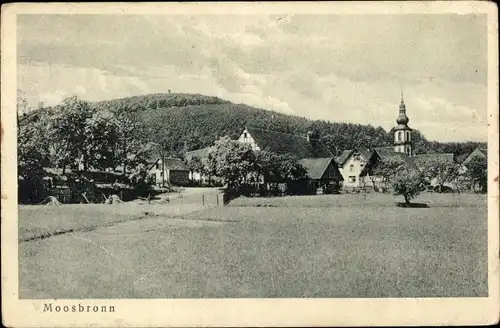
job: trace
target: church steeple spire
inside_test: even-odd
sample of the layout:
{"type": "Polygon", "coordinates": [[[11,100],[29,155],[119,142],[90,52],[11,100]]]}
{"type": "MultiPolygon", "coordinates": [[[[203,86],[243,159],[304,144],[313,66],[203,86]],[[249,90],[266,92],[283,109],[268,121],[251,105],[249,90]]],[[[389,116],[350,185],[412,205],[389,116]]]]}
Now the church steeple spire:
{"type": "Polygon", "coordinates": [[[401,89],[401,102],[399,108],[399,115],[397,118],[396,122],[398,125],[402,125],[406,126],[408,124],[409,120],[409,119],[406,114],[406,106],[404,102],[403,93],[403,89],[401,89]]]}
{"type": "Polygon", "coordinates": [[[403,91],[401,88],[401,102],[399,106],[399,114],[396,120],[397,125],[394,130],[394,148],[395,152],[400,152],[412,156],[413,152],[411,133],[411,128],[408,127],[409,119],[406,114],[406,106],[404,102],[403,91]]]}

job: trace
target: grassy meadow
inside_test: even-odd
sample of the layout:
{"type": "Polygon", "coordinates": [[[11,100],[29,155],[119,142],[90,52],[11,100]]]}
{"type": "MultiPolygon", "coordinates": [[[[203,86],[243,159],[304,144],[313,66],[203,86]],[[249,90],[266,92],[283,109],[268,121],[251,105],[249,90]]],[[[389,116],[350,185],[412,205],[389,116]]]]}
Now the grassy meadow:
{"type": "Polygon", "coordinates": [[[161,205],[129,204],[103,205],[64,205],[57,207],[21,206],[19,210],[19,232],[20,298],[172,298],[369,297],[474,297],[487,295],[487,208],[485,195],[424,194],[414,201],[428,204],[429,208],[398,208],[394,203],[402,200],[390,195],[374,194],[356,194],[263,198],[238,198],[226,206],[161,205]],[[66,233],[38,238],[40,231],[54,231],[65,228],[66,233]]]}

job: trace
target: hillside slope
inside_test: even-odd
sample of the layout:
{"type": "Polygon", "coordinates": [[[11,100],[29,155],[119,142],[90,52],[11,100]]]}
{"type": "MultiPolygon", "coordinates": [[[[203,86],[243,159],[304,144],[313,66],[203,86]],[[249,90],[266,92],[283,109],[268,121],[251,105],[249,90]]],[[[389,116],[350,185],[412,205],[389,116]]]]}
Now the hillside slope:
{"type": "MultiPolygon", "coordinates": [[[[321,120],[311,120],[301,117],[287,115],[242,104],[237,104],[215,97],[197,94],[161,93],[116,99],[98,102],[93,104],[102,110],[108,110],[117,114],[128,113],[136,117],[143,126],[143,134],[140,138],[146,142],[154,142],[163,145],[169,154],[176,156],[188,151],[210,146],[219,136],[228,135],[236,138],[245,126],[249,126],[277,131],[284,133],[305,135],[309,131],[313,132],[313,137],[320,139],[335,153],[355,147],[376,147],[392,145],[393,135],[380,127],[349,123],[329,122],[321,120]]],[[[416,129],[413,136],[416,153],[437,152],[452,152],[459,156],[463,157],[478,146],[486,147],[486,143],[469,142],[465,143],[452,143],[428,142],[423,135],[416,129]]],[[[26,124],[35,120],[42,115],[49,115],[54,108],[44,108],[30,114],[22,120],[26,124]]]]}

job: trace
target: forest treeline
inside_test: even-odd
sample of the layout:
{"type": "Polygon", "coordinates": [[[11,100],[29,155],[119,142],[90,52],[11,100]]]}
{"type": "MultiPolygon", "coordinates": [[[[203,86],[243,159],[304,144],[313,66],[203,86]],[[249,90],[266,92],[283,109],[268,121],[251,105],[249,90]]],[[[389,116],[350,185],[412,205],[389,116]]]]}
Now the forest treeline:
{"type": "MultiPolygon", "coordinates": [[[[344,150],[360,147],[367,148],[389,146],[393,144],[393,134],[379,126],[312,120],[301,117],[287,115],[242,104],[235,104],[216,97],[193,94],[170,93],[144,95],[97,102],[89,104],[98,111],[113,113],[118,118],[125,116],[140,125],[140,129],[133,129],[139,133],[134,139],[147,143],[156,143],[168,156],[181,156],[184,152],[210,146],[220,137],[226,135],[235,138],[240,134],[244,126],[248,126],[291,134],[305,135],[312,131],[312,137],[322,140],[332,153],[337,154],[344,150]]],[[[445,142],[429,141],[417,130],[413,130],[414,149],[417,154],[428,153],[454,153],[458,161],[465,159],[468,154],[478,147],[486,148],[486,143],[474,142],[445,142]]],[[[40,108],[20,118],[20,125],[36,122],[45,117],[55,115],[58,106],[49,108],[40,108]]]]}

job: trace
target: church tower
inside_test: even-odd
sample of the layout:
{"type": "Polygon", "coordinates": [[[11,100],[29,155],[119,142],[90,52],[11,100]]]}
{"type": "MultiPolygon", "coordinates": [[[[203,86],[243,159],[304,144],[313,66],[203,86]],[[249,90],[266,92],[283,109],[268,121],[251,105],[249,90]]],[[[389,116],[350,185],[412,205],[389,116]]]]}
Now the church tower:
{"type": "Polygon", "coordinates": [[[407,155],[412,156],[413,154],[413,149],[411,131],[413,130],[408,126],[409,120],[406,114],[406,107],[403,98],[403,93],[401,93],[401,102],[399,108],[399,114],[396,120],[397,125],[394,129],[394,151],[407,154],[407,155]]]}

